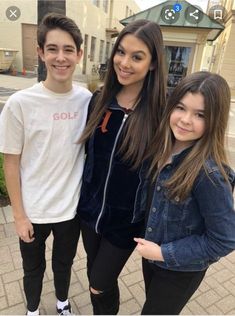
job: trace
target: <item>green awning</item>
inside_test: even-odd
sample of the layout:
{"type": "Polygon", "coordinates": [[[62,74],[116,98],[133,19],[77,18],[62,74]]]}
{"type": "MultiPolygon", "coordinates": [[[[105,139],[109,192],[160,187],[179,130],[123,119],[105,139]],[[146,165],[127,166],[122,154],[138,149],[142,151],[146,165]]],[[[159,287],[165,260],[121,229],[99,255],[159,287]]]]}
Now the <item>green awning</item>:
{"type": "MultiPolygon", "coordinates": [[[[146,19],[150,21],[153,21],[157,23],[161,26],[168,27],[180,27],[189,28],[206,29],[210,30],[207,37],[207,41],[214,41],[220,34],[224,30],[224,26],[215,20],[211,18],[206,14],[199,9],[200,19],[197,23],[197,20],[193,19],[194,23],[188,21],[185,17],[185,13],[188,17],[187,11],[192,13],[196,10],[198,10],[198,8],[191,4],[186,1],[182,0],[183,1],[166,1],[160,4],[140,12],[127,18],[121,20],[120,23],[126,25],[131,22],[140,19],[146,19]],[[162,18],[161,14],[162,10],[165,12],[164,8],[170,6],[172,7],[177,3],[181,4],[182,8],[178,15],[180,16],[177,21],[173,23],[168,22],[167,20],[162,18]]],[[[196,14],[193,16],[197,16],[196,14]]]]}

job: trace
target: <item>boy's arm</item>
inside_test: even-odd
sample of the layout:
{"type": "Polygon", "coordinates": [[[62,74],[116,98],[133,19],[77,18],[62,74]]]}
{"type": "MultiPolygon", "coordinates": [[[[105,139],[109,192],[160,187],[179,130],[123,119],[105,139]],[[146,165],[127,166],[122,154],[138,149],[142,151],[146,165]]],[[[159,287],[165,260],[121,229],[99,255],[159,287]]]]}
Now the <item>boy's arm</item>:
{"type": "Polygon", "coordinates": [[[34,239],[33,235],[34,233],[32,224],[28,218],[24,210],[22,198],[21,186],[20,181],[20,155],[10,154],[4,154],[4,171],[6,183],[7,188],[13,210],[13,214],[15,222],[16,231],[19,237],[25,242],[32,242],[34,239]]]}

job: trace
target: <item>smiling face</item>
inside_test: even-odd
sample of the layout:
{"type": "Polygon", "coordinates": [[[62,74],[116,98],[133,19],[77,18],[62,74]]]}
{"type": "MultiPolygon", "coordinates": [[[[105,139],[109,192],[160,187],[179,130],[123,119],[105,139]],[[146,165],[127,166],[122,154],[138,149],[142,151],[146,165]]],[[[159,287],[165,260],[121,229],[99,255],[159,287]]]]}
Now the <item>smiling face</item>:
{"type": "Polygon", "coordinates": [[[185,94],[185,95],[175,107],[170,116],[170,126],[175,138],[175,147],[177,147],[177,150],[182,150],[188,147],[195,141],[201,138],[205,131],[205,123],[204,112],[205,108],[204,103],[204,97],[199,93],[193,94],[189,92],[185,94]]]}
{"type": "Polygon", "coordinates": [[[113,64],[119,83],[124,86],[129,86],[136,87],[139,91],[143,84],[145,78],[147,74],[151,67],[151,61],[152,57],[150,52],[146,44],[135,36],[131,34],[126,34],[121,40],[118,47],[113,59],[113,64]]]}
{"type": "Polygon", "coordinates": [[[44,85],[49,89],[55,92],[61,93],[68,92],[72,87],[72,76],[77,64],[80,60],[82,55],[82,51],[77,51],[75,43],[72,37],[69,33],[64,31],[60,29],[55,29],[47,32],[44,48],[43,50],[38,47],[38,52],[40,57],[45,63],[47,70],[47,76],[44,85]]]}

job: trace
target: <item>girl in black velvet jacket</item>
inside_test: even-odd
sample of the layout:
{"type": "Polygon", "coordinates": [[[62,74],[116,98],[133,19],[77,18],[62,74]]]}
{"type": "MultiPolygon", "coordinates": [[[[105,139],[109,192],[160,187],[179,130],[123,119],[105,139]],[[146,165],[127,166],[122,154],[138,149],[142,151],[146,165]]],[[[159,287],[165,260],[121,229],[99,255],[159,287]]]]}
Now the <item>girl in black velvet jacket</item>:
{"type": "Polygon", "coordinates": [[[140,174],[143,170],[143,162],[154,134],[159,125],[165,104],[165,84],[162,35],[159,27],[156,23],[145,20],[138,20],[127,25],[122,31],[116,41],[111,55],[107,73],[102,90],[94,94],[89,107],[89,114],[87,126],[80,141],[86,143],[87,155],[83,177],[83,181],[78,209],[78,213],[82,222],[82,233],[84,245],[87,255],[87,270],[89,281],[91,298],[94,314],[112,315],[117,314],[119,307],[119,291],[117,279],[122,269],[135,247],[134,236],[140,235],[144,225],[144,209],[140,204],[140,198],[142,187],[140,174]]]}

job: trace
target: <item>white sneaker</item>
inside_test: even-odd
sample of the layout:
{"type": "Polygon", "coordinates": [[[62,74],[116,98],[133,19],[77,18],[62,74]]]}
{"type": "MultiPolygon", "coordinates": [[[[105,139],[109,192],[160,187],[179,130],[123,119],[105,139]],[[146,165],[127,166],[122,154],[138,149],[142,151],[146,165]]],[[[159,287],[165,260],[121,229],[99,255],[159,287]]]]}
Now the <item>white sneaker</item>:
{"type": "Polygon", "coordinates": [[[74,315],[72,312],[71,306],[69,302],[68,305],[66,305],[63,309],[59,309],[57,306],[57,311],[58,315],[74,315]]]}

